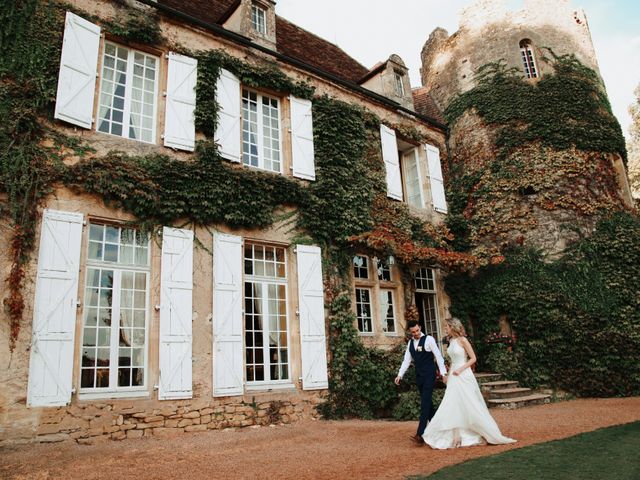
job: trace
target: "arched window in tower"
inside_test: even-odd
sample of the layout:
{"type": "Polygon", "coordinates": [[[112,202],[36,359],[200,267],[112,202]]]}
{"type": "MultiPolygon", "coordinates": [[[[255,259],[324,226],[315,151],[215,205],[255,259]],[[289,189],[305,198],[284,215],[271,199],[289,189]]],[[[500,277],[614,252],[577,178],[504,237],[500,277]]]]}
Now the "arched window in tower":
{"type": "Polygon", "coordinates": [[[528,78],[536,78],[539,76],[534,57],[533,48],[532,42],[528,39],[524,39],[520,41],[520,45],[521,57],[523,62],[525,73],[528,78]]]}

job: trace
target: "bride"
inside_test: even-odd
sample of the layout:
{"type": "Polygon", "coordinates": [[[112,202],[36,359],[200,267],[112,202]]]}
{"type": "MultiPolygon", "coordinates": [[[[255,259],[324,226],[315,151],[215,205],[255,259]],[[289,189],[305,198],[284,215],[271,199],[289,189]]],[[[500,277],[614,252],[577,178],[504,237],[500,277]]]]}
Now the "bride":
{"type": "Polygon", "coordinates": [[[446,381],[446,389],[444,397],[433,418],[428,425],[423,435],[425,442],[435,449],[443,449],[485,444],[483,443],[498,444],[514,443],[516,440],[503,436],[498,426],[488,410],[474,375],[470,367],[476,362],[476,356],[470,344],[465,335],[464,327],[458,319],[454,318],[447,320],[446,331],[450,339],[450,343],[447,352],[451,360],[450,375],[446,381]]]}

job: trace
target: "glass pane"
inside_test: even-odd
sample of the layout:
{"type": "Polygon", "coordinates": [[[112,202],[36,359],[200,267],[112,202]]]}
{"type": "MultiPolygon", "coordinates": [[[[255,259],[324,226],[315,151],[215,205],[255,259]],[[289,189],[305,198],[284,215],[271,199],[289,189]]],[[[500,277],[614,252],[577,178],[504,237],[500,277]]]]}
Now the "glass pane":
{"type": "MultiPolygon", "coordinates": [[[[110,329],[106,328],[99,328],[98,331],[98,346],[103,346],[101,347],[109,346],[110,344],[110,329]]],[[[108,353],[107,355],[106,359],[107,357],[108,359],[108,353]]]]}
{"type": "Polygon", "coordinates": [[[95,326],[97,323],[97,309],[93,308],[86,308],[85,313],[85,325],[88,326],[95,326]]]}
{"type": "Polygon", "coordinates": [[[83,342],[83,346],[96,346],[96,329],[94,328],[85,328],[84,331],[83,342]]]}
{"type": "Polygon", "coordinates": [[[145,290],[146,288],[146,275],[143,273],[136,273],[135,276],[135,289],[140,290],[145,290]]]}
{"type": "Polygon", "coordinates": [[[98,306],[99,290],[98,288],[90,288],[92,289],[87,289],[86,294],[86,298],[85,302],[87,306],[98,306]]]}
{"type": "Polygon", "coordinates": [[[133,326],[137,328],[144,328],[145,324],[145,312],[143,311],[134,311],[134,322],[133,326]]]}
{"type": "Polygon", "coordinates": [[[132,272],[122,272],[121,283],[122,283],[121,288],[124,289],[133,289],[133,285],[134,273],[132,272]]]}
{"type": "Polygon", "coordinates": [[[83,348],[82,362],[82,366],[95,366],[96,356],[96,350],[93,348],[83,348]]]}
{"type": "Polygon", "coordinates": [[[103,239],[104,231],[104,227],[105,226],[101,225],[90,224],[89,233],[89,239],[91,240],[102,241],[103,239]]]}
{"type": "Polygon", "coordinates": [[[120,348],[119,351],[119,366],[130,366],[131,364],[131,349],[129,348],[120,348]]]}
{"type": "Polygon", "coordinates": [[[140,386],[144,385],[144,369],[142,368],[132,368],[131,370],[132,374],[131,383],[132,386],[140,386]]]}
{"type": "MultiPolygon", "coordinates": [[[[120,249],[120,262],[124,264],[133,264],[134,262],[134,248],[131,246],[122,246],[120,249]]],[[[132,287],[128,287],[126,288],[130,288],[132,287]]]]}
{"type": "Polygon", "coordinates": [[[111,226],[106,226],[105,231],[105,241],[108,242],[114,243],[118,243],[119,235],[119,228],[111,226]]]}
{"type": "Polygon", "coordinates": [[[117,262],[118,260],[118,245],[109,244],[105,244],[104,247],[104,261],[111,262],[117,262]]]}
{"type": "Polygon", "coordinates": [[[100,282],[100,286],[104,288],[108,288],[111,289],[113,285],[114,270],[102,270],[101,275],[100,282]]]}
{"type": "Polygon", "coordinates": [[[88,255],[89,259],[96,260],[102,260],[102,245],[103,244],[91,241],[89,243],[88,251],[88,255]]]}
{"type": "Polygon", "coordinates": [[[87,272],[87,286],[97,287],[99,286],[100,272],[99,270],[95,269],[88,269],[87,272]]]}

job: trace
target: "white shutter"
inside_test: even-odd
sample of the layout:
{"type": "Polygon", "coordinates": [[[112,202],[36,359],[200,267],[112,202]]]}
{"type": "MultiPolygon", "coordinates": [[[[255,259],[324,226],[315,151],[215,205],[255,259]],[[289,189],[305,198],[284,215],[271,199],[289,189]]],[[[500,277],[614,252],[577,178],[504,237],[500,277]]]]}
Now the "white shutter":
{"type": "Polygon", "coordinates": [[[100,37],[100,27],[70,12],[67,11],[61,59],[54,117],[84,128],[91,129],[92,121],[100,37]]]}
{"type": "Polygon", "coordinates": [[[216,99],[219,106],[218,122],[214,140],[221,146],[219,150],[222,157],[232,161],[241,162],[241,145],[240,141],[241,135],[240,88],[240,80],[227,70],[223,69],[217,82],[216,99]]]}
{"type": "Polygon", "coordinates": [[[309,180],[315,180],[315,168],[313,138],[312,103],[311,101],[290,96],[291,116],[292,162],[293,160],[293,176],[309,180]]]}
{"type": "Polygon", "coordinates": [[[383,124],[380,124],[380,132],[383,158],[386,170],[387,194],[388,197],[399,200],[403,200],[402,184],[400,170],[398,150],[395,131],[383,124]]]}
{"type": "Polygon", "coordinates": [[[440,154],[439,149],[431,145],[426,144],[425,148],[427,155],[428,166],[429,172],[431,189],[433,205],[435,210],[442,213],[447,213],[447,206],[443,178],[441,169],[440,154]]]}
{"type": "Polygon", "coordinates": [[[77,303],[79,266],[83,219],[82,214],[49,210],[45,210],[42,221],[37,273],[30,363],[28,385],[28,406],[62,406],[70,403],[72,390],[73,361],[77,303]]]}
{"type": "Polygon", "coordinates": [[[322,274],[321,249],[316,246],[297,245],[297,262],[299,305],[300,332],[301,346],[303,390],[328,389],[326,343],[324,312],[324,296],[322,274]]]}
{"type": "Polygon", "coordinates": [[[192,398],[192,315],[193,265],[193,232],[189,230],[164,227],[163,232],[161,267],[160,320],[160,342],[159,351],[160,377],[158,398],[162,400],[192,398]]]}
{"type": "Polygon", "coordinates": [[[197,70],[197,60],[189,57],[170,52],[168,60],[168,69],[165,124],[164,145],[168,147],[189,151],[193,151],[195,147],[195,117],[197,70]]]}
{"type": "Polygon", "coordinates": [[[242,250],[242,237],[227,234],[215,233],[214,238],[213,273],[213,329],[213,396],[220,396],[243,395],[243,347],[242,336],[243,330],[242,321],[243,317],[242,250]]]}

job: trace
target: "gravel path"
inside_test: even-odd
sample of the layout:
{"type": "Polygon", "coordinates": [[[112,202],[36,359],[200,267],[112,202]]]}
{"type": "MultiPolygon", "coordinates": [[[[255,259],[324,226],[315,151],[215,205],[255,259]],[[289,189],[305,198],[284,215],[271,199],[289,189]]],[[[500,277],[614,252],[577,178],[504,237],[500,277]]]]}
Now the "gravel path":
{"type": "Polygon", "coordinates": [[[608,426],[640,420],[640,397],[620,399],[583,399],[526,408],[513,411],[491,410],[503,433],[519,440],[516,445],[474,447],[444,451],[415,446],[409,439],[416,426],[415,422],[369,421],[307,421],[288,426],[278,426],[184,434],[170,439],[146,438],[116,442],[110,441],[93,445],[61,444],[30,445],[0,450],[0,478],[15,479],[157,479],[297,479],[401,479],[406,475],[433,472],[443,467],[472,458],[494,454],[527,445],[570,436],[608,426]]]}

